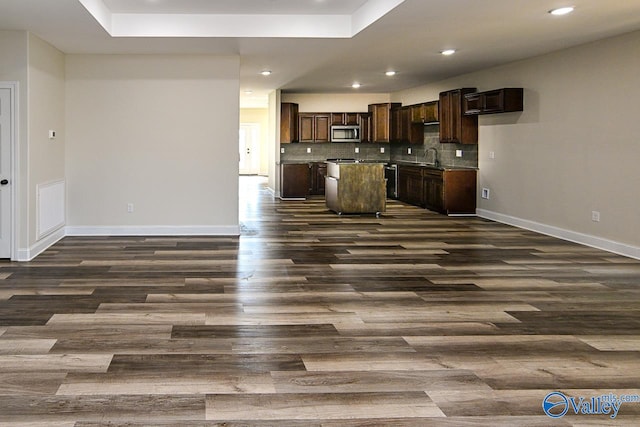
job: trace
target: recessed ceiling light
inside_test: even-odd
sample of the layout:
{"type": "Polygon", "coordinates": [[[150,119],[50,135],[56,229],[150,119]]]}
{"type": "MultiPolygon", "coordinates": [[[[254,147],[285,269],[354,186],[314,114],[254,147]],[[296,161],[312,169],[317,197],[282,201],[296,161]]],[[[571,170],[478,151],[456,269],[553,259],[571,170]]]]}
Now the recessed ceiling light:
{"type": "Polygon", "coordinates": [[[384,74],[387,76],[394,76],[396,75],[396,71],[395,71],[389,70],[391,71],[388,71],[384,74]]]}
{"type": "Polygon", "coordinates": [[[264,76],[268,76],[272,74],[273,73],[269,70],[265,70],[260,73],[264,76]]]}
{"type": "Polygon", "coordinates": [[[356,82],[352,84],[352,88],[357,89],[361,87],[361,84],[356,82]]]}
{"type": "Polygon", "coordinates": [[[565,15],[574,11],[574,7],[570,6],[566,7],[563,7],[555,9],[550,10],[548,13],[558,16],[565,15]]]}
{"type": "Polygon", "coordinates": [[[457,52],[456,51],[455,49],[447,49],[440,52],[443,55],[448,56],[452,55],[457,52]]]}

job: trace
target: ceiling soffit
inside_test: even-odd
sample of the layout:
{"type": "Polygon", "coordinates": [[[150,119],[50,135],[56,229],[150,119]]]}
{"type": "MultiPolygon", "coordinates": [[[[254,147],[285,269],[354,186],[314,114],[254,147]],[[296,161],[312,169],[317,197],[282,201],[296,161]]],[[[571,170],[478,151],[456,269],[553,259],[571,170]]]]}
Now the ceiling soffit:
{"type": "Polygon", "coordinates": [[[193,10],[185,9],[178,13],[127,13],[115,12],[102,0],[78,0],[105,30],[113,37],[208,37],[231,38],[256,37],[281,38],[351,38],[405,1],[406,0],[368,0],[351,13],[345,12],[339,14],[289,13],[271,14],[243,12],[239,13],[199,13],[193,10]]]}

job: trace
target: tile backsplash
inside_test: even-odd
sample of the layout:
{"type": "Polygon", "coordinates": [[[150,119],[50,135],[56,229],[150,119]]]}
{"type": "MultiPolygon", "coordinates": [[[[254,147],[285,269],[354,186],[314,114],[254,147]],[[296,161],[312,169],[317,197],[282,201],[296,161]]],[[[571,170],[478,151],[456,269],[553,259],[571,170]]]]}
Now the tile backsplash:
{"type": "Polygon", "coordinates": [[[439,125],[426,125],[424,133],[424,145],[415,144],[381,143],[377,144],[367,143],[302,143],[282,144],[280,148],[284,148],[284,153],[280,153],[280,160],[284,162],[306,162],[323,161],[329,158],[351,158],[361,160],[371,160],[384,162],[405,161],[421,163],[422,162],[433,162],[433,150],[428,150],[432,148],[436,150],[440,164],[444,166],[467,167],[478,167],[478,147],[474,144],[440,144],[439,139],[439,125]],[[456,150],[462,150],[462,157],[456,157],[456,150]],[[307,149],[311,149],[311,153],[307,153],[307,149]],[[411,154],[408,154],[408,149],[411,149],[411,154]],[[379,152],[384,148],[384,153],[379,152]],[[354,152],[358,149],[359,153],[354,152]]]}
{"type": "Polygon", "coordinates": [[[433,163],[433,150],[428,150],[432,148],[436,150],[440,164],[444,166],[467,167],[478,167],[478,148],[477,144],[465,144],[439,143],[439,125],[426,125],[424,135],[424,145],[408,144],[390,144],[391,152],[390,161],[397,161],[421,162],[433,163]],[[456,150],[462,150],[462,157],[456,157],[456,150]],[[408,154],[409,147],[412,153],[408,154]]]}
{"type": "Polygon", "coordinates": [[[280,154],[281,161],[300,161],[304,162],[315,161],[323,161],[329,158],[345,158],[363,160],[373,160],[385,162],[389,162],[391,148],[390,144],[354,143],[294,143],[290,144],[282,144],[280,148],[284,148],[285,152],[280,154]],[[385,153],[379,152],[382,147],[385,153]],[[311,149],[311,153],[307,153],[307,149],[311,149]],[[354,152],[358,147],[359,153],[354,152]]]}

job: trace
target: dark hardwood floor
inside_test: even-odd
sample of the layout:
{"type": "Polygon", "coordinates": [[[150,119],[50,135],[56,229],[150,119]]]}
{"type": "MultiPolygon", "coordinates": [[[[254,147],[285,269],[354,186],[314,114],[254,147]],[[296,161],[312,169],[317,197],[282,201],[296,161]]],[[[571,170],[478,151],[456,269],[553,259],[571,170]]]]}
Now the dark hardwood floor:
{"type": "Polygon", "coordinates": [[[450,218],[391,200],[384,216],[338,216],[327,211],[321,198],[300,202],[276,201],[258,177],[241,179],[241,237],[127,237],[65,238],[31,263],[0,263],[0,426],[242,426],[561,426],[640,425],[640,403],[623,402],[615,419],[605,415],[574,414],[572,409],[556,420],[543,413],[543,398],[555,390],[570,398],[640,394],[640,262],[568,242],[476,218],[450,218]]]}

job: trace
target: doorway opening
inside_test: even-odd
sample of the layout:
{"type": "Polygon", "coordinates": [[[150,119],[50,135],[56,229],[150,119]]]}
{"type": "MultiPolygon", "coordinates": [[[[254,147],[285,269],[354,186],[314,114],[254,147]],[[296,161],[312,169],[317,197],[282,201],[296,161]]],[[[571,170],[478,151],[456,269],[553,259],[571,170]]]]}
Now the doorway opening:
{"type": "Polygon", "coordinates": [[[241,123],[239,133],[239,175],[258,175],[260,171],[261,154],[260,149],[260,132],[261,134],[260,124],[256,123],[241,123]]]}

